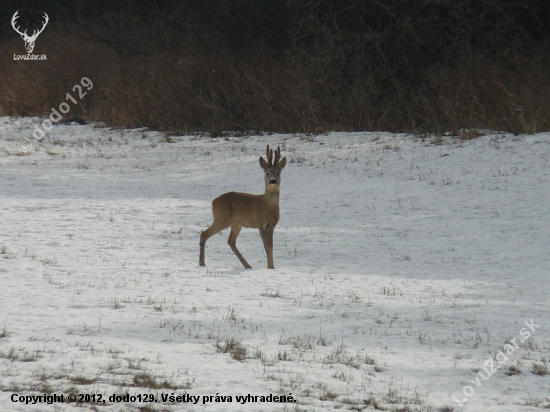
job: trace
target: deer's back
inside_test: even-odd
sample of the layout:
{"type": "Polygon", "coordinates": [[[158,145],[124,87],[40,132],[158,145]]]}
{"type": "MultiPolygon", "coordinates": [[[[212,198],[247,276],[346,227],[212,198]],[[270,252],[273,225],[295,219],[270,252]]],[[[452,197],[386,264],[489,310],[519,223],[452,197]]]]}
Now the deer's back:
{"type": "Polygon", "coordinates": [[[228,225],[236,223],[247,228],[259,228],[255,211],[258,204],[261,204],[263,196],[236,192],[228,192],[213,200],[212,205],[213,214],[216,219],[222,220],[228,225]]]}

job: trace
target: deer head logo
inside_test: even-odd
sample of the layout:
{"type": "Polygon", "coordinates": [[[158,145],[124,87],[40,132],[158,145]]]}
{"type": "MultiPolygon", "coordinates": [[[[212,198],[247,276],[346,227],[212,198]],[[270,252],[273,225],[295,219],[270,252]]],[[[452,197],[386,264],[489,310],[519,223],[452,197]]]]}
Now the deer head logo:
{"type": "Polygon", "coordinates": [[[48,14],[44,13],[44,20],[42,28],[39,30],[34,30],[32,36],[27,36],[26,30],[23,32],[20,31],[18,25],[16,28],[16,21],[18,17],[18,11],[16,11],[12,18],[12,21],[11,21],[13,29],[19,34],[20,34],[25,43],[25,47],[28,54],[32,54],[35,44],[35,42],[40,33],[44,30],[49,20],[48,14]]]}

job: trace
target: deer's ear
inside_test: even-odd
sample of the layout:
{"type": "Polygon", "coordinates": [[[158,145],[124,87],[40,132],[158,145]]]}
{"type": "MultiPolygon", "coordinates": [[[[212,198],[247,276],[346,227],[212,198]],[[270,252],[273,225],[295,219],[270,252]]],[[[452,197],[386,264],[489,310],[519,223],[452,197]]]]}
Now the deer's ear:
{"type": "Polygon", "coordinates": [[[279,163],[278,162],[278,167],[281,171],[286,165],[287,159],[285,158],[287,157],[283,157],[279,163]]]}
{"type": "Polygon", "coordinates": [[[266,160],[261,157],[259,159],[259,163],[260,165],[264,170],[267,169],[268,165],[266,160]]]}

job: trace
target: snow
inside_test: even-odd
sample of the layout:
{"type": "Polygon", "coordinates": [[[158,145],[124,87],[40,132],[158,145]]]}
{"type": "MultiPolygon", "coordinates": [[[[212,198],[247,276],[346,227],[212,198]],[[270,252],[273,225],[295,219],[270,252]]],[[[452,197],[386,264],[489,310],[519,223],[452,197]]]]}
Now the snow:
{"type": "Polygon", "coordinates": [[[521,136],[493,134],[466,141],[449,139],[438,145],[436,140],[386,133],[333,133],[326,135],[275,135],[217,138],[194,136],[171,136],[140,129],[125,130],[86,125],[57,125],[28,153],[19,152],[17,141],[30,137],[37,118],[0,117],[0,410],[5,411],[131,411],[342,410],[461,411],[537,411],[550,406],[550,374],[534,375],[532,366],[548,369],[550,356],[550,207],[550,133],[521,136]],[[199,235],[212,221],[210,202],[226,191],[263,192],[263,177],[258,162],[267,144],[280,146],[289,163],[282,173],[280,221],[274,233],[274,270],[269,270],[258,230],[243,229],[236,245],[254,269],[245,271],[227,244],[228,229],[208,240],[205,267],[198,267],[199,235]],[[11,400],[14,393],[23,396],[53,394],[101,394],[106,403],[66,403],[25,405],[11,400]],[[235,396],[292,395],[297,403],[239,403],[235,396]],[[110,395],[154,395],[159,402],[110,402],[110,395]],[[197,404],[161,401],[161,394],[200,396],[197,404]],[[498,365],[494,356],[515,338],[517,346],[507,361],[498,365]],[[492,358],[498,369],[487,380],[478,378],[492,358]],[[215,402],[215,395],[232,396],[232,402],[215,402]],[[510,365],[519,367],[521,375],[506,375],[510,365]],[[538,327],[529,330],[524,322],[532,320],[538,327]],[[453,398],[467,400],[461,408],[453,398]]]}

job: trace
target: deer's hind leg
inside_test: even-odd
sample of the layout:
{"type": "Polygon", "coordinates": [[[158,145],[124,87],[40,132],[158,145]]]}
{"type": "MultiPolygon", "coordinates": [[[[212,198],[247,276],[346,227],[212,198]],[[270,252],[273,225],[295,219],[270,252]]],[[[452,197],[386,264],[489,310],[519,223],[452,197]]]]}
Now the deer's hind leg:
{"type": "Polygon", "coordinates": [[[251,267],[241,254],[236,246],[236,240],[242,228],[242,226],[236,223],[231,225],[231,231],[228,239],[228,243],[232,250],[246,269],[251,269],[251,267]]]}
{"type": "Polygon", "coordinates": [[[220,220],[215,219],[211,226],[207,229],[201,232],[200,241],[200,249],[199,266],[205,266],[205,244],[208,239],[212,236],[216,234],[229,227],[229,224],[220,220]]]}

